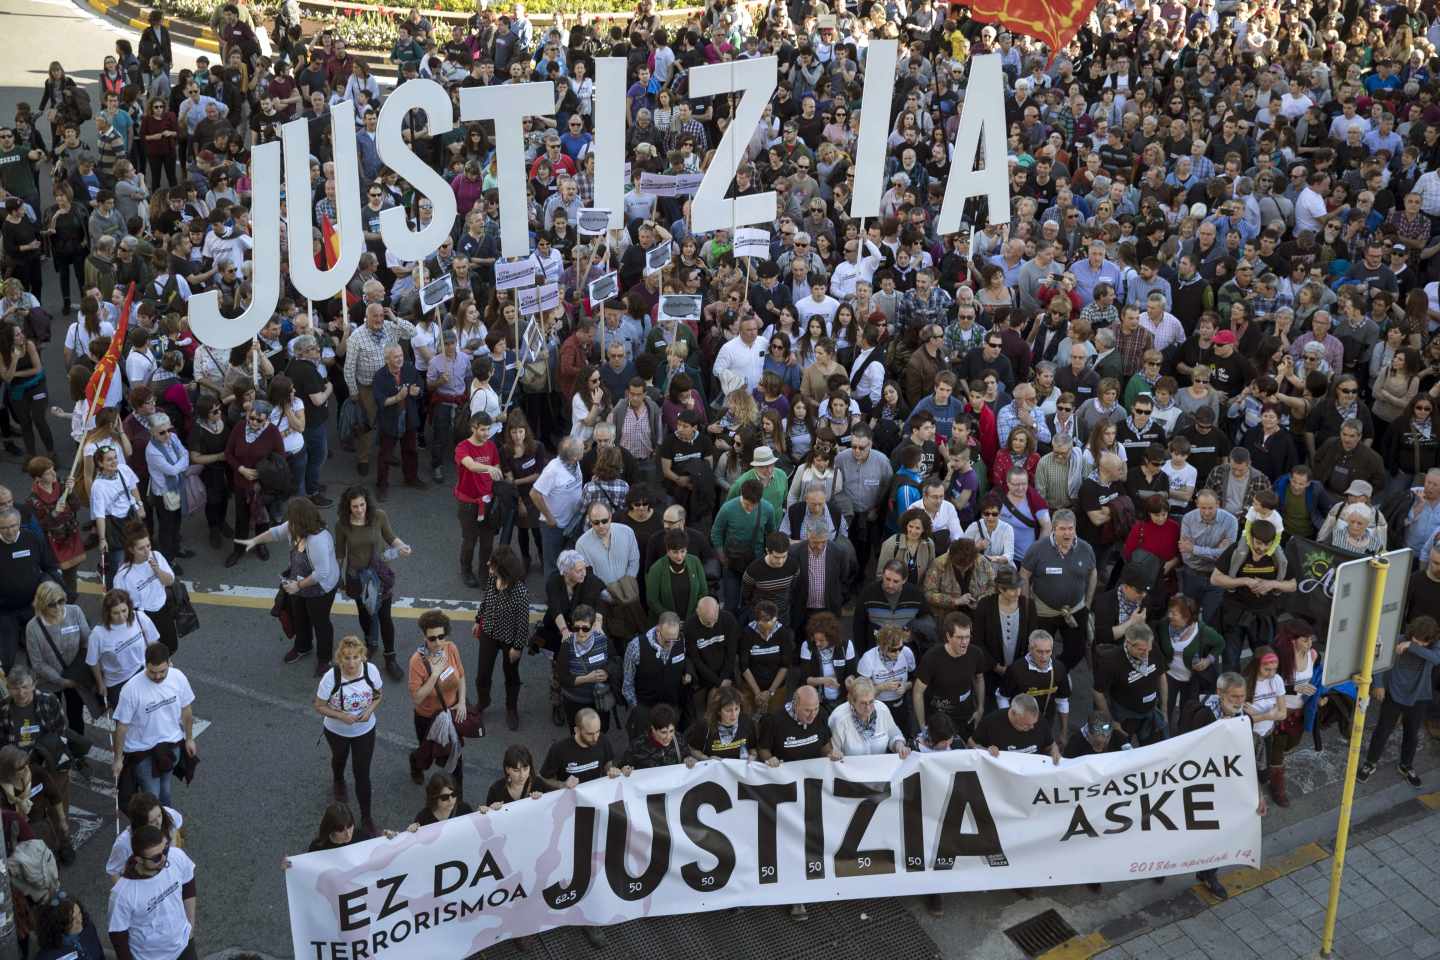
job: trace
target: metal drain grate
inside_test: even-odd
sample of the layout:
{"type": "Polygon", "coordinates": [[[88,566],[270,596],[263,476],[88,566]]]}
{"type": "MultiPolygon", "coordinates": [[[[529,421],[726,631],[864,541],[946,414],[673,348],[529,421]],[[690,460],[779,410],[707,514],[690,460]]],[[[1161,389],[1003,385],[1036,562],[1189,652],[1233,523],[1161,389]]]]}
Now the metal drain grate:
{"type": "Polygon", "coordinates": [[[1034,958],[1076,936],[1077,932],[1053,908],[1007,929],[1005,933],[1028,957],[1034,958]]]}
{"type": "MultiPolygon", "coordinates": [[[[604,955],[642,960],[669,960],[682,954],[688,960],[729,960],[762,956],[772,960],[835,960],[853,957],[899,957],[908,960],[940,960],[942,953],[907,908],[906,899],[851,901],[810,904],[808,921],[798,922],[788,916],[788,906],[750,908],[735,914],[724,911],[643,919],[605,929],[609,943],[604,955]]],[[[565,928],[541,934],[539,948],[525,955],[510,942],[480,953],[473,960],[570,960],[601,955],[588,946],[578,928],[565,928]]]]}

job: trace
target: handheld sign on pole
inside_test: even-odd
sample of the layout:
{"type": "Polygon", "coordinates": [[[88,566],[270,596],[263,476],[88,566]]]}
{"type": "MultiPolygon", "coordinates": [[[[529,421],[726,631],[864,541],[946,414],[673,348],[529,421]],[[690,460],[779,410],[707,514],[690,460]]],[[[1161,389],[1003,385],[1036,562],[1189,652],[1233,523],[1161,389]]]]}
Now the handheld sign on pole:
{"type": "Polygon", "coordinates": [[[663,319],[684,322],[694,325],[698,325],[702,314],[702,297],[698,295],[682,294],[667,294],[660,297],[659,308],[659,316],[663,319]]]}
{"type": "Polygon", "coordinates": [[[704,177],[702,173],[687,173],[674,176],[673,194],[677,197],[692,196],[697,192],[704,177]]]}
{"type": "Polygon", "coordinates": [[[588,289],[588,297],[592,305],[600,305],[617,296],[619,291],[618,274],[612,271],[601,276],[590,282],[588,289]]]}
{"type": "Polygon", "coordinates": [[[548,284],[537,288],[538,300],[538,309],[542,312],[546,312],[559,309],[561,301],[560,285],[556,284],[548,284]]]}
{"type": "Polygon", "coordinates": [[[499,261],[495,262],[496,290],[517,289],[534,284],[535,262],[531,257],[516,261],[499,261]]]}
{"type": "Polygon", "coordinates": [[[536,287],[522,288],[517,292],[517,302],[521,316],[529,316],[540,312],[540,288],[536,287]]]}
{"type": "Polygon", "coordinates": [[[672,175],[649,173],[642,173],[640,184],[640,189],[643,193],[657,197],[670,198],[676,196],[676,177],[672,175]]]}
{"type": "Polygon", "coordinates": [[[420,303],[422,311],[427,313],[454,298],[454,284],[452,275],[448,273],[422,286],[420,293],[420,303]]]}
{"type": "MultiPolygon", "coordinates": [[[[1372,672],[1379,673],[1389,668],[1393,660],[1395,642],[1403,627],[1402,621],[1408,584],[1408,577],[1397,575],[1384,578],[1381,614],[1378,635],[1367,640],[1365,629],[1373,592],[1378,581],[1368,557],[1345,562],[1336,569],[1325,655],[1322,683],[1327,686],[1348,682],[1361,673],[1367,656],[1373,657],[1372,672]],[[1374,648],[1367,653],[1363,646],[1368,642],[1374,648]]],[[[1408,547],[1383,553],[1392,570],[1409,570],[1411,551],[1408,547]]]]}
{"type": "Polygon", "coordinates": [[[1356,684],[1356,700],[1346,764],[1321,951],[1322,957],[1331,958],[1361,748],[1373,674],[1382,661],[1387,667],[1393,659],[1395,640],[1401,627],[1411,551],[1407,548],[1348,562],[1338,567],[1336,587],[1333,598],[1323,683],[1330,684],[1333,673],[1359,661],[1354,677],[1356,684]],[[1364,610],[1363,621],[1356,610],[1364,610]]]}
{"type": "Polygon", "coordinates": [[[667,240],[652,247],[646,254],[645,276],[661,270],[670,263],[673,257],[673,248],[672,241],[667,240]]]}
{"type": "Polygon", "coordinates": [[[609,209],[583,208],[579,211],[577,226],[577,232],[584,236],[601,236],[607,232],[611,213],[609,209]]]}
{"type": "Polygon", "coordinates": [[[770,234],[767,230],[757,228],[741,227],[734,232],[733,255],[737,257],[754,257],[770,260],[770,234]]]}

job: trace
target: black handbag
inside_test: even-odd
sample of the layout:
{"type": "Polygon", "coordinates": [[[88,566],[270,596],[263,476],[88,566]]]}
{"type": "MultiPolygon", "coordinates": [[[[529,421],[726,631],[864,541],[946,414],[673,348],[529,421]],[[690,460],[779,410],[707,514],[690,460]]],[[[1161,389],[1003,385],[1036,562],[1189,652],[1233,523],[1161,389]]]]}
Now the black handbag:
{"type": "Polygon", "coordinates": [[[174,622],[177,637],[185,637],[199,629],[200,621],[192,602],[187,588],[182,581],[177,579],[166,589],[167,597],[167,604],[173,608],[174,622]]]}

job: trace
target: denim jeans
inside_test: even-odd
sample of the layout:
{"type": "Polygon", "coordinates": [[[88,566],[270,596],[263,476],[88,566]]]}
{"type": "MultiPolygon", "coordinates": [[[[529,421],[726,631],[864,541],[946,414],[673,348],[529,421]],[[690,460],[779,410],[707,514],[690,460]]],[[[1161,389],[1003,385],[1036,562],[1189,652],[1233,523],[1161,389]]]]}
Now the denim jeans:
{"type": "Polygon", "coordinates": [[[565,536],[565,531],[563,527],[544,524],[542,520],[540,528],[542,549],[544,553],[544,570],[547,575],[557,572],[557,564],[558,556],[564,546],[565,536]]]}
{"type": "Polygon", "coordinates": [[[303,446],[298,452],[286,455],[287,463],[291,475],[293,495],[298,496],[305,495],[308,460],[308,447],[303,446]]]}
{"type": "Polygon", "coordinates": [[[302,492],[307,495],[318,495],[320,485],[320,472],[328,457],[328,437],[327,424],[323,422],[313,426],[308,425],[303,435],[305,441],[306,459],[304,465],[304,488],[302,492]]]}
{"type": "MultiPolygon", "coordinates": [[[[135,764],[133,768],[137,789],[152,794],[164,805],[171,805],[171,788],[173,777],[173,769],[158,776],[154,775],[151,761],[148,757],[135,764]]],[[[178,760],[180,747],[173,744],[163,748],[170,751],[173,759],[178,760]]]]}
{"type": "Polygon", "coordinates": [[[1183,594],[1195,600],[1199,606],[1201,619],[1208,624],[1214,627],[1224,591],[1220,588],[1213,586],[1208,575],[1194,571],[1183,565],[1180,569],[1180,584],[1183,594]]]}

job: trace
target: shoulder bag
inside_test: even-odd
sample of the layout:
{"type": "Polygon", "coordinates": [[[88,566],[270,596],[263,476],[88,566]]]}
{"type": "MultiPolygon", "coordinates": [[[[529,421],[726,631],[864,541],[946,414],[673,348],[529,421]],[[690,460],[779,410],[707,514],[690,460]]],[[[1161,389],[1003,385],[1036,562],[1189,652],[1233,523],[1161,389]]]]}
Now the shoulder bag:
{"type": "Polygon", "coordinates": [[[69,681],[82,690],[95,690],[94,674],[86,662],[86,646],[83,638],[72,662],[66,663],[43,620],[38,615],[34,622],[39,626],[46,641],[61,668],[60,673],[62,678],[69,681]]]}

